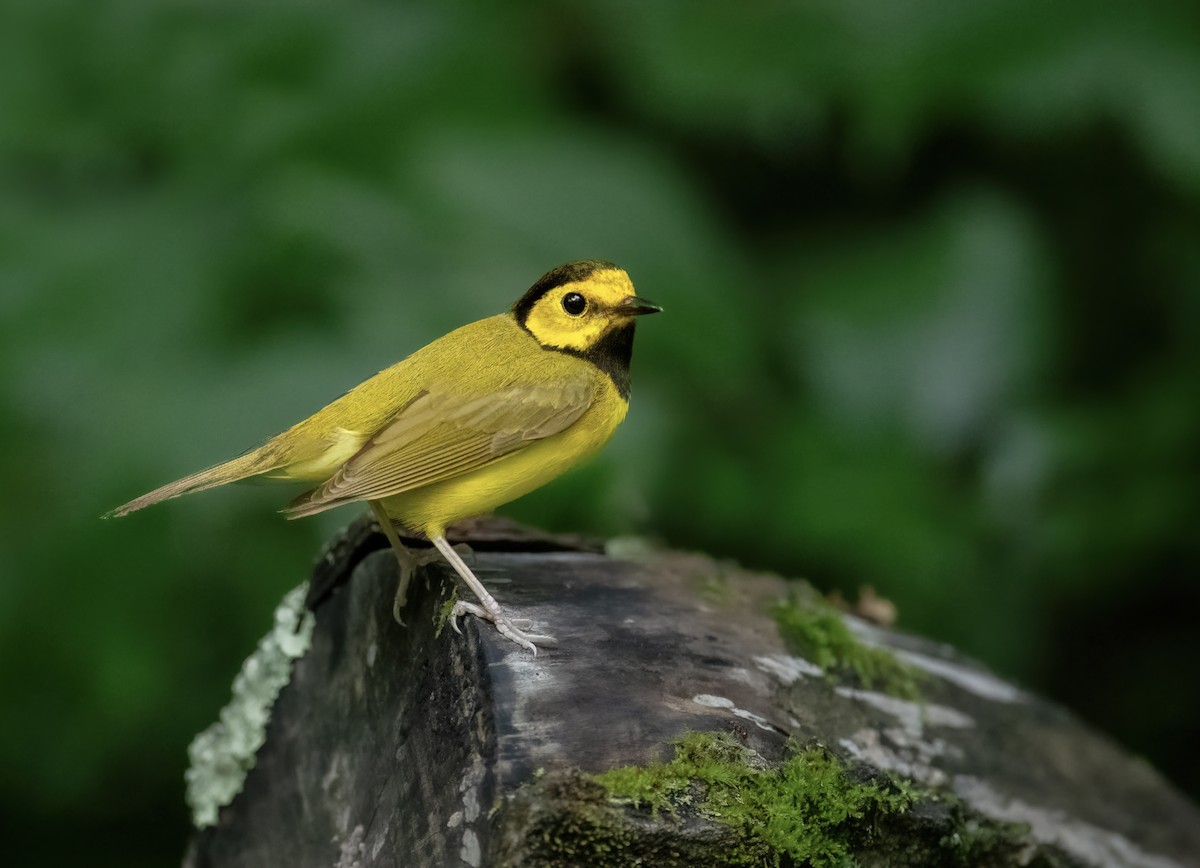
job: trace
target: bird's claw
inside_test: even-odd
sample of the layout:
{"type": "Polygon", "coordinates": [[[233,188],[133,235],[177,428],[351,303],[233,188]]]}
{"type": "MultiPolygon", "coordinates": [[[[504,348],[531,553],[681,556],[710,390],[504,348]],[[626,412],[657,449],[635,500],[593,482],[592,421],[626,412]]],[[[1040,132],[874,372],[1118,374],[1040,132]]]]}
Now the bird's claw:
{"type": "Polygon", "coordinates": [[[493,623],[500,634],[536,655],[538,651],[537,644],[546,645],[557,645],[557,640],[552,636],[525,632],[533,625],[529,619],[509,619],[498,605],[493,610],[480,605],[464,601],[458,601],[452,609],[449,617],[452,628],[461,635],[461,631],[457,622],[458,617],[464,614],[471,614],[493,623]]]}

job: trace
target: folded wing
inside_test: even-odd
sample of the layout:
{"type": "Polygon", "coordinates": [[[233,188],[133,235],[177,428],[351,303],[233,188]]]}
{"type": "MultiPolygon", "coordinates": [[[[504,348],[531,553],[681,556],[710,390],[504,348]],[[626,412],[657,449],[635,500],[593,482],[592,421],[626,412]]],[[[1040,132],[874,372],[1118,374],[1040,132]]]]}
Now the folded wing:
{"type": "Polygon", "coordinates": [[[433,387],[423,391],[381,429],[326,482],[294,501],[286,513],[293,518],[310,515],[350,502],[385,498],[468,473],[541,439],[565,430],[583,415],[593,400],[591,381],[582,377],[550,384],[514,384],[489,394],[468,396],[433,387]]]}

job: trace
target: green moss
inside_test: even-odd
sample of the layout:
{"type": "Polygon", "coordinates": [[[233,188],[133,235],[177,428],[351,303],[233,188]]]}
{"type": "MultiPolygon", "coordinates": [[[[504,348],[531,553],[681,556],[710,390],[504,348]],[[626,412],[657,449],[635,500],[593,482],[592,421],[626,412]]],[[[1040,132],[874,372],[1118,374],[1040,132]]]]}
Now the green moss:
{"type": "Polygon", "coordinates": [[[847,766],[821,747],[792,748],[782,764],[771,765],[727,734],[687,733],[676,742],[673,760],[590,775],[575,769],[552,770],[536,777],[506,801],[495,827],[502,846],[494,863],[500,868],[560,868],[565,865],[613,868],[636,865],[676,868],[740,866],[850,867],[858,864],[955,868],[1006,868],[1019,864],[1037,868],[1066,868],[1073,863],[1056,850],[1030,842],[1026,826],[991,822],[950,794],[879,776],[860,766],[847,766]]]}
{"type": "Polygon", "coordinates": [[[773,613],[782,636],[790,649],[831,673],[852,673],[865,689],[877,689],[898,697],[911,700],[919,699],[920,672],[902,662],[886,650],[868,646],[856,638],[837,610],[823,603],[809,603],[791,599],[776,604],[773,613]]]}
{"type": "Polygon", "coordinates": [[[458,601],[457,584],[451,584],[451,592],[447,599],[441,606],[435,619],[436,628],[435,631],[435,638],[440,638],[442,633],[450,619],[453,610],[458,601]]]}
{"type": "Polygon", "coordinates": [[[1027,824],[983,820],[975,816],[955,797],[943,795],[939,799],[948,802],[954,821],[953,830],[939,839],[939,846],[948,859],[965,866],[1011,865],[1021,858],[1032,868],[1064,868],[1070,861],[1062,861],[1054,850],[1046,848],[1031,854],[1030,832],[1027,824]]]}
{"type": "Polygon", "coordinates": [[[792,753],[779,768],[770,768],[756,761],[758,756],[726,734],[688,733],[676,742],[674,760],[642,767],[620,767],[595,777],[612,797],[650,807],[654,813],[693,804],[697,812],[734,830],[743,846],[731,855],[729,864],[779,864],[783,856],[815,867],[854,864],[850,854],[850,840],[869,834],[877,816],[905,811],[912,801],[906,789],[895,784],[853,780],[841,762],[821,748],[806,748],[792,753]]]}
{"type": "Polygon", "coordinates": [[[699,593],[702,599],[711,604],[718,606],[727,606],[732,602],[733,596],[727,576],[723,572],[716,575],[707,576],[702,579],[699,588],[699,593]]]}

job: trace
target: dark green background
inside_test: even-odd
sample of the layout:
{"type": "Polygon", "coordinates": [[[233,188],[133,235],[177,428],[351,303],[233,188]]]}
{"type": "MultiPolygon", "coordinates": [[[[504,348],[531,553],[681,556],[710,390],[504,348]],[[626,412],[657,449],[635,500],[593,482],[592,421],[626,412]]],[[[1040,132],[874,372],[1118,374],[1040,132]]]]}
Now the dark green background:
{"type": "Polygon", "coordinates": [[[163,865],[178,859],[187,830],[181,782],[189,737],[213,720],[240,661],[268,626],[273,604],[305,576],[319,544],[355,511],[289,524],[275,514],[288,493],[258,486],[210,493],[108,523],[97,516],[137,493],[247,448],[451,327],[504,309],[547,268],[574,258],[614,259],[667,311],[639,330],[631,416],[600,460],[505,511],[554,529],[645,534],[852,592],[867,582],[898,604],[902,626],[952,642],[1008,676],[1054,697],[1154,762],[1183,788],[1199,794],[1200,638],[1200,6],[1162,2],[820,0],[813,2],[332,3],[213,0],[3,0],[0,16],[0,808],[7,864],[163,865]]]}

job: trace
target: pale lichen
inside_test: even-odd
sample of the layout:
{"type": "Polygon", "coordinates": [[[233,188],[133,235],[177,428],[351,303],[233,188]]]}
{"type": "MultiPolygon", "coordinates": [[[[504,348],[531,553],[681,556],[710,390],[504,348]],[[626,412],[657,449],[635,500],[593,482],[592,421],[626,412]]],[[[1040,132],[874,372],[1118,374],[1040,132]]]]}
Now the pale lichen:
{"type": "Polygon", "coordinates": [[[290,679],[293,661],[302,656],[309,647],[315,619],[305,606],[308,585],[304,583],[287,594],[274,613],[274,626],[244,663],[233,683],[231,700],[221,711],[218,720],[194,738],[188,749],[190,764],[185,776],[187,801],[192,813],[193,823],[198,829],[214,825],[220,808],[230,803],[241,790],[247,773],[254,766],[256,753],[264,742],[271,709],[280,692],[290,679]]]}

